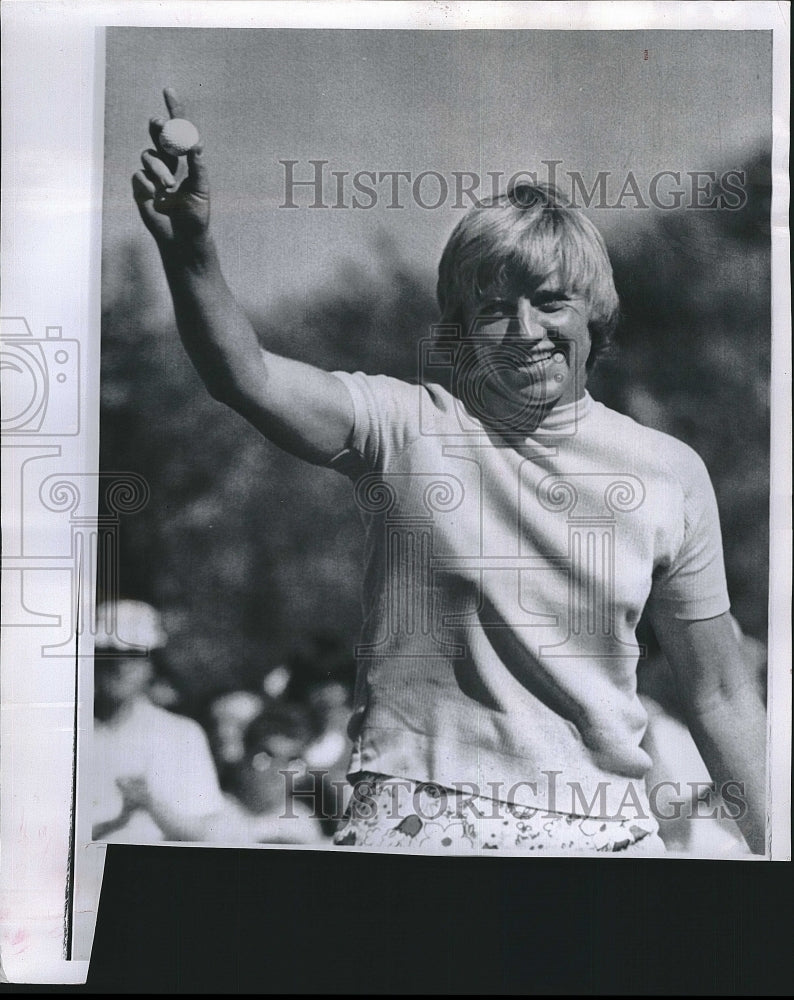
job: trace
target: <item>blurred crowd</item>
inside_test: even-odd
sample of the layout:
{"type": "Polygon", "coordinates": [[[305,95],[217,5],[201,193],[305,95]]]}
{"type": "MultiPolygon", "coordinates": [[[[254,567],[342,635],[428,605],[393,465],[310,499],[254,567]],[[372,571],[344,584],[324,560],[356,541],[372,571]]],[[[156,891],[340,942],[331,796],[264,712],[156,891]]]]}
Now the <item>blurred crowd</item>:
{"type": "Polygon", "coordinates": [[[163,667],[167,638],[156,610],[139,601],[122,601],[99,607],[95,665],[92,807],[94,839],[110,842],[146,843],[164,840],[233,844],[266,843],[323,844],[333,835],[347,801],[346,769],[351,748],[345,731],[350,710],[355,669],[352,654],[337,635],[322,631],[307,634],[283,663],[266,670],[256,688],[227,690],[211,698],[203,709],[186,715],[180,691],[163,667]]]}

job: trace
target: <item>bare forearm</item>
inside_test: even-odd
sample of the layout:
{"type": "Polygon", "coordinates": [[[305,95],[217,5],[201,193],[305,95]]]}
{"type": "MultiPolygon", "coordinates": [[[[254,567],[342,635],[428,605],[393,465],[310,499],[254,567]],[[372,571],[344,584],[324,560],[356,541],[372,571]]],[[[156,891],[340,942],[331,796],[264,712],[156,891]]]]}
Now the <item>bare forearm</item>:
{"type": "Polygon", "coordinates": [[[755,853],[765,853],[766,787],[766,715],[761,699],[751,685],[746,685],[706,709],[691,712],[688,720],[692,734],[713,780],[719,788],[726,788],[731,783],[731,797],[742,800],[743,807],[736,820],[751,850],[755,853]]]}
{"type": "Polygon", "coordinates": [[[736,784],[735,795],[745,806],[736,820],[753,853],[763,853],[765,849],[766,791],[766,715],[756,668],[745,658],[740,650],[733,621],[727,612],[714,618],[702,620],[679,620],[671,616],[664,616],[655,609],[654,628],[678,683],[680,700],[685,709],[690,730],[713,781],[723,789],[731,782],[736,784]]]}
{"type": "Polygon", "coordinates": [[[212,237],[208,234],[188,247],[160,247],[165,274],[171,293],[180,337],[193,364],[212,396],[233,406],[256,381],[262,379],[263,369],[262,353],[252,325],[232,294],[222,274],[218,255],[212,237]]]}
{"type": "Polygon", "coordinates": [[[229,803],[224,810],[203,816],[187,817],[176,816],[172,811],[162,807],[153,811],[153,815],[165,838],[172,841],[232,844],[268,843],[313,844],[323,840],[322,830],[315,818],[305,815],[295,815],[291,817],[263,816],[251,814],[234,803],[229,803]]]}

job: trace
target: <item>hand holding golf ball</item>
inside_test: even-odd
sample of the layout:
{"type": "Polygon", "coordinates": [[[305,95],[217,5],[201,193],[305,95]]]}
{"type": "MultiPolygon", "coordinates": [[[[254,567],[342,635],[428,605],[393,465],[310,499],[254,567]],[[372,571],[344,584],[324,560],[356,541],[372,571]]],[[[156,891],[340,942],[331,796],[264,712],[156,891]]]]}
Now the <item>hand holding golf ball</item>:
{"type": "Polygon", "coordinates": [[[159,144],[162,151],[167,154],[174,156],[183,156],[196,146],[200,137],[197,129],[189,120],[176,116],[165,123],[159,135],[159,144]]]}
{"type": "Polygon", "coordinates": [[[198,130],[186,117],[184,106],[170,87],[163,92],[169,116],[151,118],[148,126],[153,146],[141,153],[141,167],[132,178],[134,196],[144,224],[162,247],[196,248],[196,241],[206,238],[209,221],[209,187],[198,130]]]}

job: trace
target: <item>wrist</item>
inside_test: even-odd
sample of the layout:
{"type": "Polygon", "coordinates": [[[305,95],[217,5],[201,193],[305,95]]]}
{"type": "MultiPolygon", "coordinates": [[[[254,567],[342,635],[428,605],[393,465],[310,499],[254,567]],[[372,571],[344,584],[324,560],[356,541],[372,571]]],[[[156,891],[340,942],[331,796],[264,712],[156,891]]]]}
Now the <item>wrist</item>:
{"type": "Polygon", "coordinates": [[[173,240],[159,245],[159,250],[164,267],[167,273],[180,272],[186,272],[200,275],[218,266],[218,255],[214,241],[207,230],[201,234],[192,237],[173,240]]]}

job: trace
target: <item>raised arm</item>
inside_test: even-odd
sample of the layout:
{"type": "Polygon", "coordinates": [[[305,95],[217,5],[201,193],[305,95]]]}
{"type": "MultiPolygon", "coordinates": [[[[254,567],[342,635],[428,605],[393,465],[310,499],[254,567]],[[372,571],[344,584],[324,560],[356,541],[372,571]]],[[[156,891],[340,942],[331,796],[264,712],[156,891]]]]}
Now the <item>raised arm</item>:
{"type": "MultiPolygon", "coordinates": [[[[353,423],[352,403],[343,384],[331,373],[262,350],[251,324],[226,284],[209,226],[210,208],[208,176],[200,144],[187,154],[187,177],[177,184],[178,159],[162,151],[158,139],[166,120],[154,117],[149,124],[153,147],[142,154],[142,169],[133,174],[133,193],[143,222],[157,243],[173,300],[179,334],[193,364],[212,396],[236,410],[273,442],[297,456],[322,465],[345,448],[353,423]]],[[[184,108],[168,88],[163,94],[171,117],[185,117],[184,108]]]]}
{"type": "Polygon", "coordinates": [[[747,809],[737,822],[751,850],[760,854],[765,852],[766,716],[758,678],[743,660],[728,612],[708,620],[688,621],[655,611],[653,615],[654,628],[663,651],[670,663],[691,732],[713,781],[722,789],[728,782],[739,783],[741,791],[734,787],[732,793],[736,797],[742,796],[747,809]]]}

